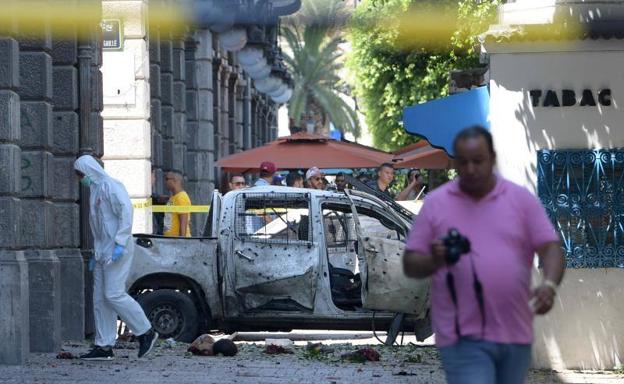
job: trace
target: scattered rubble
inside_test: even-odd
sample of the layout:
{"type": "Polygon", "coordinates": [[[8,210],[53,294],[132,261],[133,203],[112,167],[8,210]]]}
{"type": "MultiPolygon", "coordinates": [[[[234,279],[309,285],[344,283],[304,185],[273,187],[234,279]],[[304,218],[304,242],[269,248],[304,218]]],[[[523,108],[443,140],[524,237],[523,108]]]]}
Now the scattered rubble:
{"type": "Polygon", "coordinates": [[[291,350],[278,345],[271,344],[266,346],[265,353],[270,355],[277,354],[294,354],[294,351],[291,350]]]}
{"type": "Polygon", "coordinates": [[[370,348],[361,348],[356,351],[347,353],[341,355],[341,359],[348,362],[363,363],[367,361],[380,361],[380,354],[375,349],[368,347],[370,348]]]}
{"type": "Polygon", "coordinates": [[[163,348],[174,348],[176,347],[178,342],[174,339],[172,338],[168,338],[168,339],[161,341],[160,346],[163,348]]]}
{"type": "Polygon", "coordinates": [[[58,353],[56,357],[58,359],[75,359],[78,358],[71,353],[71,352],[66,351],[62,351],[58,353]]]}
{"type": "Polygon", "coordinates": [[[266,339],[265,342],[266,348],[265,353],[270,355],[275,354],[294,354],[294,341],[287,339],[266,339]]]}
{"type": "MultiPolygon", "coordinates": [[[[16,368],[0,366],[0,382],[14,384],[26,382],[89,382],[106,384],[126,377],[127,370],[141,370],[141,382],[160,382],[172,384],[180,382],[206,382],[203,373],[208,368],[218,377],[237,377],[241,382],[265,382],[268,377],[282,378],[288,382],[307,382],[314,376],[325,382],[365,382],[403,383],[408,382],[444,383],[444,376],[435,347],[410,344],[399,346],[388,346],[377,344],[314,342],[310,343],[298,342],[291,347],[293,353],[271,355],[265,353],[267,346],[265,342],[252,343],[236,342],[238,353],[233,357],[220,357],[216,355],[208,360],[186,351],[191,345],[180,341],[170,345],[165,339],[156,344],[154,353],[145,360],[139,360],[134,351],[137,343],[118,341],[115,352],[116,360],[110,363],[86,362],[76,357],[90,348],[90,341],[65,343],[59,354],[32,354],[28,364],[16,368]],[[356,364],[342,358],[344,354],[354,353],[361,349],[374,349],[379,355],[379,361],[356,364]],[[294,376],[284,377],[284,368],[292,369],[294,376]],[[153,375],[158,370],[158,376],[153,375]]],[[[531,370],[527,384],[561,383],[561,379],[575,375],[583,378],[572,382],[622,382],[622,372],[580,373],[545,370],[531,370]]],[[[216,343],[228,337],[209,335],[216,343]]]]}

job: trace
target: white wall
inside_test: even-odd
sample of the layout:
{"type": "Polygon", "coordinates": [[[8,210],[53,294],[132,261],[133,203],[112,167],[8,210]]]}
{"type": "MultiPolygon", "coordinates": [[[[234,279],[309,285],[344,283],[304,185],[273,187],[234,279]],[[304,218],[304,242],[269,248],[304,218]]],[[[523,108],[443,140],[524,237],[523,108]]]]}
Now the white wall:
{"type": "MultiPolygon", "coordinates": [[[[535,191],[536,185],[537,150],[541,149],[602,148],[624,147],[624,45],[621,41],[589,41],[576,44],[522,44],[488,47],[490,55],[491,121],[500,172],[505,176],[535,191]],[[528,93],[530,89],[555,90],[574,89],[579,97],[583,89],[599,90],[604,88],[612,89],[612,105],[608,107],[533,107],[528,93]]],[[[624,349],[624,270],[614,269],[568,269],[552,312],[545,317],[537,318],[535,325],[534,365],[538,367],[597,369],[609,369],[620,365],[624,349]]]]}
{"type": "MultiPolygon", "coordinates": [[[[150,112],[149,61],[146,30],[147,18],[147,0],[110,1],[104,0],[102,4],[104,19],[121,19],[124,39],[123,51],[104,51],[102,71],[103,75],[104,107],[102,114],[104,121],[104,160],[107,172],[113,177],[118,179],[125,185],[134,204],[143,203],[151,194],[151,147],[150,112]]],[[[135,208],[134,212],[133,233],[151,233],[152,229],[151,211],[144,208],[135,208]]]]}
{"type": "Polygon", "coordinates": [[[500,171],[506,176],[519,183],[534,189],[536,185],[536,154],[539,149],[605,148],[624,147],[624,43],[621,50],[604,52],[590,51],[571,52],[505,53],[491,53],[490,62],[491,120],[500,171]],[[612,105],[608,107],[533,107],[529,95],[530,89],[555,90],[560,94],[561,89],[574,89],[578,98],[583,89],[590,89],[595,92],[608,87],[612,90],[612,105]]]}
{"type": "Polygon", "coordinates": [[[621,365],[624,358],[624,304],[622,299],[624,295],[624,270],[613,268],[607,269],[569,269],[560,287],[553,310],[546,316],[538,317],[535,323],[535,339],[533,351],[534,366],[542,368],[565,369],[612,369],[621,365]]]}

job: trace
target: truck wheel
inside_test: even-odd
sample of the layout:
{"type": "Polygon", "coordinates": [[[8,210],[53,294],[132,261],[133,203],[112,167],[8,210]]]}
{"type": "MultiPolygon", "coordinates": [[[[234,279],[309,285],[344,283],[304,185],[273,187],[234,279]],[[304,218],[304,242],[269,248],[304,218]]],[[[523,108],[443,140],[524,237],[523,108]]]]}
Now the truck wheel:
{"type": "Polygon", "coordinates": [[[193,341],[197,336],[198,332],[198,311],[190,297],[186,294],[174,290],[166,289],[161,289],[140,295],[137,300],[140,304],[153,327],[159,334],[161,338],[173,338],[177,341],[189,343],[193,341]]]}

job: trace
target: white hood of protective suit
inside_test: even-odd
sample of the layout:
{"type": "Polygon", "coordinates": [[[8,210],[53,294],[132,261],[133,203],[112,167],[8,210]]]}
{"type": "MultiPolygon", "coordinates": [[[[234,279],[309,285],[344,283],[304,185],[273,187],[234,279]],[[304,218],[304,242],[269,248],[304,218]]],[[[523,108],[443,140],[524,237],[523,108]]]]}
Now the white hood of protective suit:
{"type": "Polygon", "coordinates": [[[100,263],[107,264],[111,259],[116,243],[125,247],[124,257],[133,254],[132,225],[133,209],[128,193],[122,183],[110,177],[95,159],[89,155],[83,155],[74,162],[74,169],[90,177],[92,181],[90,188],[90,225],[94,239],[95,260],[100,263]]]}

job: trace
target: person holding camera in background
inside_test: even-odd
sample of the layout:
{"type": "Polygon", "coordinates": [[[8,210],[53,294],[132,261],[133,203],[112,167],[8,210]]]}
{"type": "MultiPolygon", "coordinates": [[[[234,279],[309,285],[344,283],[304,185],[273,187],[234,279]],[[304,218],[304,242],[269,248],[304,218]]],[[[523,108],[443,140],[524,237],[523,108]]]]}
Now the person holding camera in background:
{"type": "Polygon", "coordinates": [[[490,133],[482,127],[475,126],[462,131],[456,137],[453,144],[458,178],[433,191],[428,195],[408,237],[403,261],[405,275],[414,278],[432,277],[431,302],[432,323],[443,366],[448,383],[497,383],[512,384],[525,382],[531,355],[533,314],[543,315],[552,309],[558,286],[563,276],[565,263],[559,238],[540,201],[526,189],[507,180],[494,172],[496,157],[490,133]],[[539,255],[543,281],[534,290],[530,287],[534,253],[539,255]]]}
{"type": "Polygon", "coordinates": [[[421,197],[424,192],[424,180],[420,170],[416,169],[410,169],[407,174],[407,178],[404,189],[400,193],[397,197],[397,200],[414,200],[421,197]]]}

